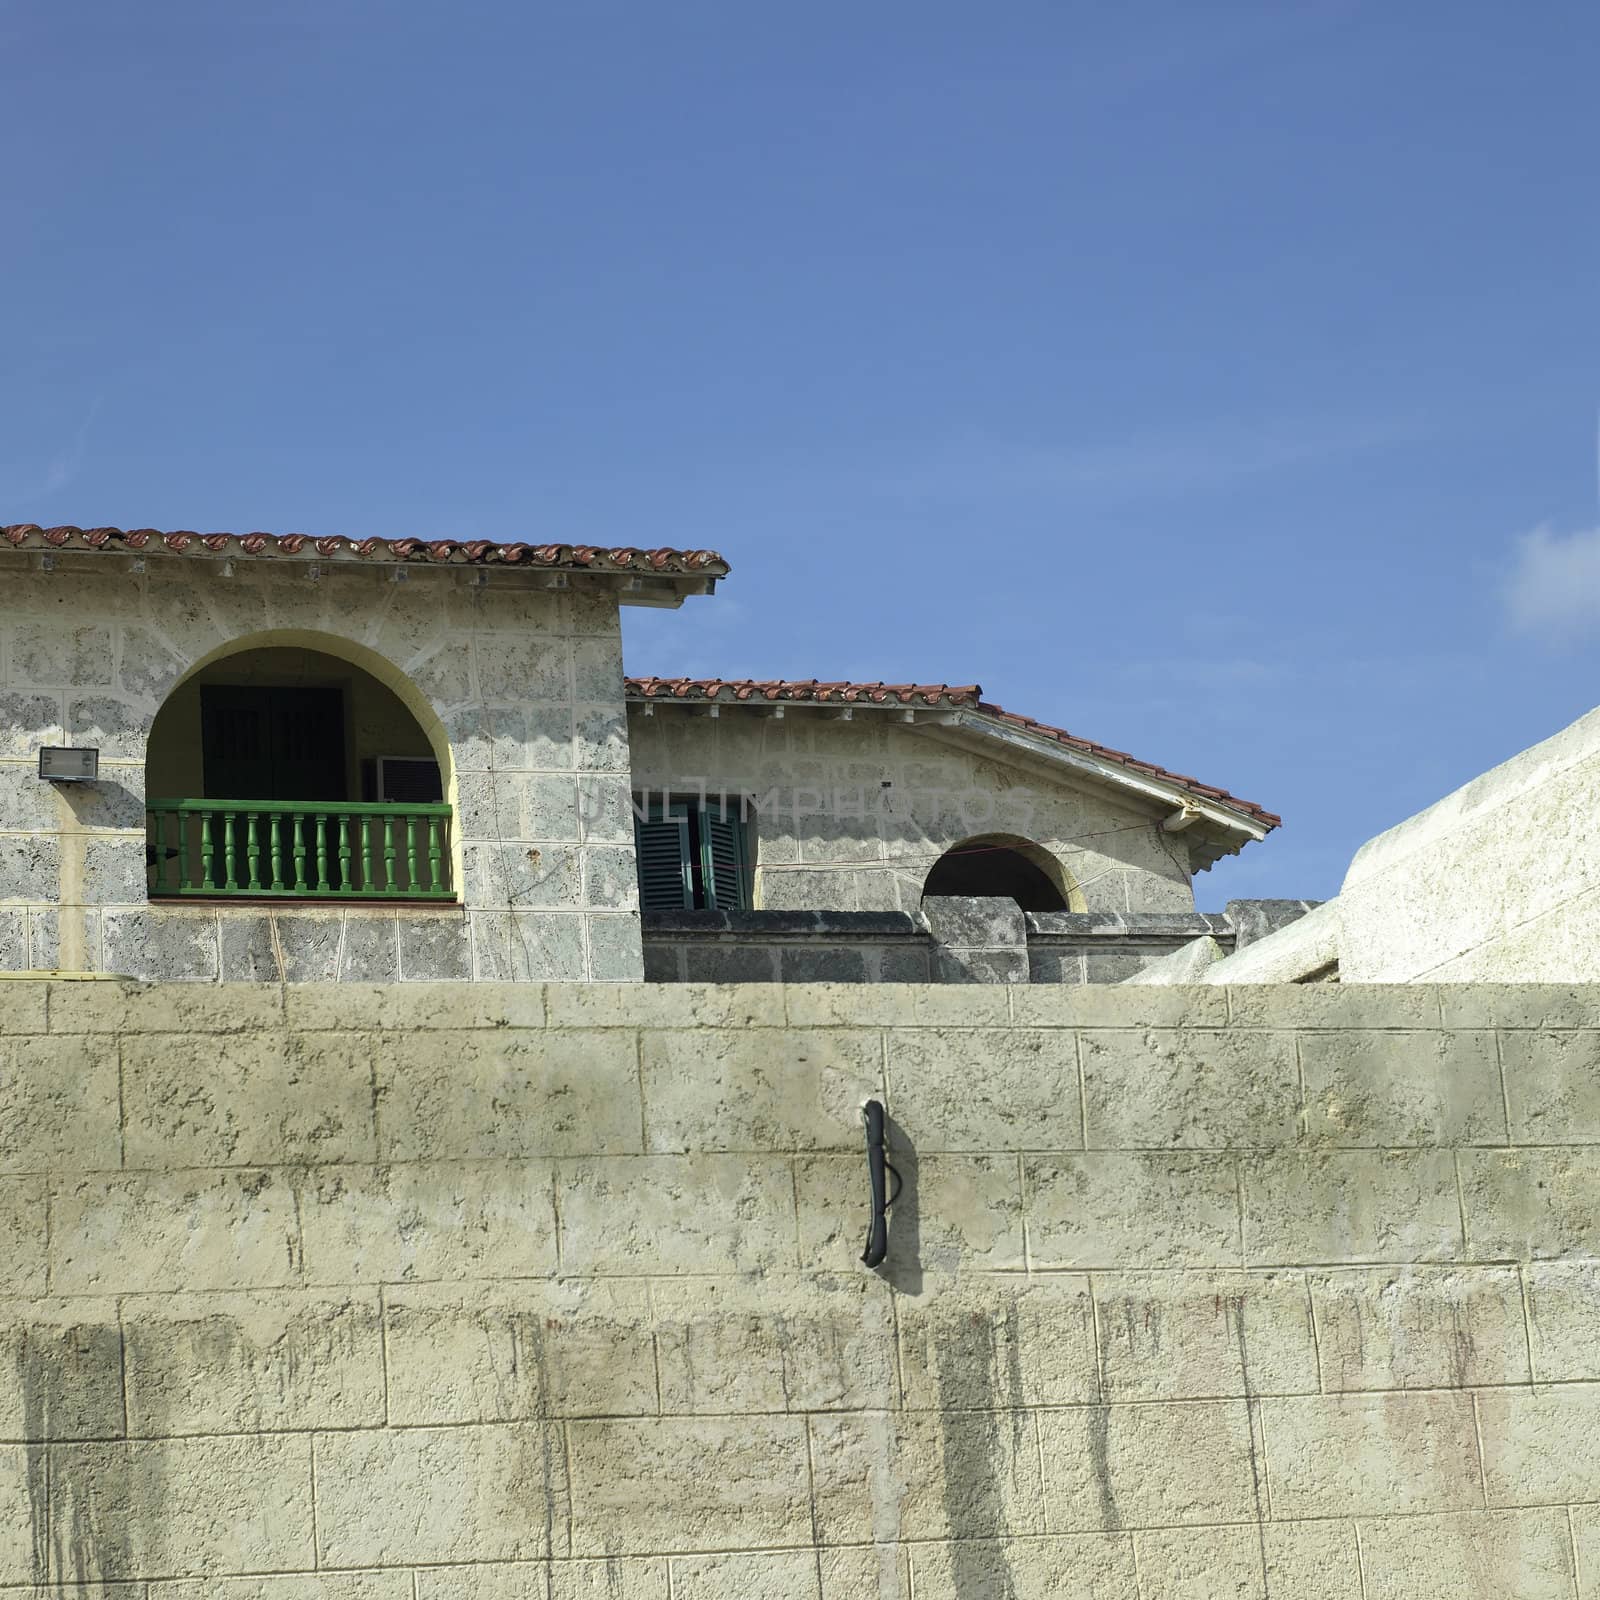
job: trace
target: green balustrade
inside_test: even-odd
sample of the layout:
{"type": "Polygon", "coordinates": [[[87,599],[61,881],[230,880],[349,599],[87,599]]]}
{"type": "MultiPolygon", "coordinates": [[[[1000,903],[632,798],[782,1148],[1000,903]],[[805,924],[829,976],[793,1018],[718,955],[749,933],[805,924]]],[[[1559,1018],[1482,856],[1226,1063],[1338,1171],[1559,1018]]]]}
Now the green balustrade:
{"type": "Polygon", "coordinates": [[[156,798],[147,802],[148,888],[152,897],[187,896],[294,899],[453,900],[448,849],[451,808],[444,804],[293,802],[156,798]]]}

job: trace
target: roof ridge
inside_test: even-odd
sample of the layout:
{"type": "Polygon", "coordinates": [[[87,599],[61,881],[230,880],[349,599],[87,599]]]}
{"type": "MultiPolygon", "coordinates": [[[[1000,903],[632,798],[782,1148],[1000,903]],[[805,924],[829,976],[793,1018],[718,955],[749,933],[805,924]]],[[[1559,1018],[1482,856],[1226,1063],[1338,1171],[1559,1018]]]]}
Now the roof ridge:
{"type": "Polygon", "coordinates": [[[787,700],[909,702],[976,704],[982,692],[980,685],[893,683],[880,681],[630,677],[625,680],[628,692],[642,698],[717,699],[727,690],[736,700],[787,700]]]}

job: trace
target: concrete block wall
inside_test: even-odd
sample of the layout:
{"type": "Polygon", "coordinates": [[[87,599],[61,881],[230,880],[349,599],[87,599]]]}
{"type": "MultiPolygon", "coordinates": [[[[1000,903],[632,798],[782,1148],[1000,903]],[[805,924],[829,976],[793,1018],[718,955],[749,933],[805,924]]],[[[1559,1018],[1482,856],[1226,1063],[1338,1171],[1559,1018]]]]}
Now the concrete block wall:
{"type": "Polygon", "coordinates": [[[270,1600],[874,1600],[1583,1599],[1600,1589],[1600,988],[516,985],[154,986],[0,983],[0,1593],[270,1600]],[[859,1104],[883,1097],[903,1188],[882,1273],[858,1264],[867,1215],[859,1104]]]}
{"type": "Polygon", "coordinates": [[[171,555],[59,554],[47,571],[31,555],[0,554],[0,972],[64,968],[188,980],[636,979],[642,974],[617,592],[574,575],[570,590],[552,590],[540,576],[408,568],[397,583],[392,568],[271,558],[233,563],[171,555]],[[145,756],[152,723],[171,689],[196,665],[229,647],[300,645],[333,654],[378,677],[429,720],[447,751],[460,905],[445,909],[310,904],[153,905],[146,900],[145,756]],[[51,787],[35,775],[40,745],[88,744],[102,751],[99,784],[51,787]]]}

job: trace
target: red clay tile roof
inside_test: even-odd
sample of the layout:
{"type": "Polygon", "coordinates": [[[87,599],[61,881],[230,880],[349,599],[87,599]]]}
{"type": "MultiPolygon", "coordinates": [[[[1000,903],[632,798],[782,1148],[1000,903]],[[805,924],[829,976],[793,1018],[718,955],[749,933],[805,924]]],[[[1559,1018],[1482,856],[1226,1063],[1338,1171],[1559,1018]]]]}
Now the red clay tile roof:
{"type": "Polygon", "coordinates": [[[898,684],[805,680],[731,680],[645,677],[625,679],[627,694],[642,699],[667,698],[702,701],[725,697],[739,701],[894,704],[912,706],[976,706],[982,690],[978,685],[954,686],[942,684],[898,684]]]}
{"type": "Polygon", "coordinates": [[[983,700],[980,685],[896,684],[806,680],[742,680],[630,677],[625,682],[627,696],[638,700],[793,702],[828,704],[860,703],[971,710],[1031,734],[1161,780],[1256,819],[1270,829],[1281,826],[1281,817],[1228,791],[1102,745],[983,700]]]}
{"type": "Polygon", "coordinates": [[[350,539],[339,536],[319,537],[303,534],[162,532],[154,529],[80,528],[70,525],[47,528],[25,523],[0,527],[0,546],[21,549],[271,557],[275,556],[391,562],[482,565],[499,564],[605,573],[724,576],[730,571],[728,563],[715,551],[504,542],[490,540],[350,539]]]}

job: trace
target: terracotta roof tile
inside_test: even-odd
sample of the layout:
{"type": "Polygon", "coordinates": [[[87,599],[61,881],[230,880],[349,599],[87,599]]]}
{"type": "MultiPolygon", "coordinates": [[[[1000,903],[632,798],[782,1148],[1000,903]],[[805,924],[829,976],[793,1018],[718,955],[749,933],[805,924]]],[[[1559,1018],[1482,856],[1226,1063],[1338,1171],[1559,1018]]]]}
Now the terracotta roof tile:
{"type": "Polygon", "coordinates": [[[304,534],[163,532],[155,529],[80,528],[68,525],[48,528],[25,523],[0,527],[0,548],[110,551],[126,553],[201,553],[269,558],[279,556],[437,564],[500,565],[605,573],[724,576],[731,570],[722,556],[711,550],[650,549],[484,540],[351,539],[340,536],[314,537],[304,534]]]}
{"type": "Polygon", "coordinates": [[[1152,775],[1203,798],[1213,799],[1274,829],[1281,825],[1281,817],[1226,790],[1165,768],[983,700],[981,686],[808,680],[726,680],[714,678],[630,677],[626,679],[626,695],[635,700],[799,702],[821,704],[868,703],[971,710],[1063,746],[1152,775]]]}
{"type": "Polygon", "coordinates": [[[664,698],[703,701],[724,697],[740,701],[835,703],[868,703],[931,706],[976,705],[981,689],[976,685],[959,685],[805,680],[733,680],[647,677],[627,679],[627,694],[642,699],[664,698]]]}

